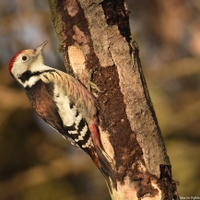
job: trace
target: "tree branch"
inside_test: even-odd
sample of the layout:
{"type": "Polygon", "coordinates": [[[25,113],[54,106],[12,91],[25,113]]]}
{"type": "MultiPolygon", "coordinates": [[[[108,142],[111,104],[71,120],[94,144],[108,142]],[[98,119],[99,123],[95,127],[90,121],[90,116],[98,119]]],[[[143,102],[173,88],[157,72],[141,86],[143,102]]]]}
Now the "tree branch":
{"type": "Polygon", "coordinates": [[[116,200],[149,199],[179,199],[176,190],[176,185],[172,179],[171,167],[161,133],[149,95],[145,79],[143,74],[139,57],[139,49],[137,43],[131,40],[130,34],[128,10],[123,0],[49,0],[53,24],[60,43],[60,49],[63,55],[67,72],[73,74],[86,85],[87,85],[90,70],[93,69],[93,81],[100,89],[104,93],[99,93],[97,98],[100,106],[99,115],[99,128],[102,143],[106,151],[112,159],[115,167],[113,175],[113,187],[111,193],[111,197],[116,200]]]}

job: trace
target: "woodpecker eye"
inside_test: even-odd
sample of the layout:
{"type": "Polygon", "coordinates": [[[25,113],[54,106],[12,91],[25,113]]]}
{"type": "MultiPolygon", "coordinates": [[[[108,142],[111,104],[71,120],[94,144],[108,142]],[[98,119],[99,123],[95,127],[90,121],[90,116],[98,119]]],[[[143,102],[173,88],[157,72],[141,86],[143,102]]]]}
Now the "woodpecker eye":
{"type": "Polygon", "coordinates": [[[22,56],[22,60],[25,61],[27,60],[27,56],[22,56]]]}

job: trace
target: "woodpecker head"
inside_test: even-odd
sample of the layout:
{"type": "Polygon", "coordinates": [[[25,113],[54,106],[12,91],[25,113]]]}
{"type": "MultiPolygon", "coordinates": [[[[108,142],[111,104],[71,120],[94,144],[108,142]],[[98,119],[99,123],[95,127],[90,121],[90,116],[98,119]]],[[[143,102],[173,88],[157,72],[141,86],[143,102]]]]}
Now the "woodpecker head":
{"type": "Polygon", "coordinates": [[[34,50],[33,49],[23,50],[14,55],[9,64],[9,66],[8,68],[11,75],[19,82],[23,85],[20,79],[21,75],[26,72],[28,71],[31,73],[42,70],[42,66],[44,66],[42,52],[43,49],[48,42],[46,41],[44,42],[34,50]]]}

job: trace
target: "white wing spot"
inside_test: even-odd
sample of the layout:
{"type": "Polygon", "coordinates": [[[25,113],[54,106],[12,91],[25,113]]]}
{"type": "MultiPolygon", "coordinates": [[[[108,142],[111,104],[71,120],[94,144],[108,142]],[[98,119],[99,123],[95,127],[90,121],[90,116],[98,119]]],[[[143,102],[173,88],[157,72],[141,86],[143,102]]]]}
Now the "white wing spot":
{"type": "Polygon", "coordinates": [[[76,130],[72,131],[68,131],[69,134],[78,134],[76,130]]]}
{"type": "Polygon", "coordinates": [[[62,120],[64,125],[67,126],[72,126],[76,120],[76,107],[70,108],[70,101],[68,97],[66,96],[64,91],[60,91],[60,88],[56,85],[54,85],[54,99],[58,108],[58,111],[60,116],[62,120]],[[60,95],[57,95],[58,94],[60,95]]]}
{"type": "Polygon", "coordinates": [[[84,137],[86,134],[88,130],[88,128],[86,124],[81,131],[80,134],[80,135],[84,137]]]}
{"type": "Polygon", "coordinates": [[[82,148],[89,148],[94,145],[92,143],[91,141],[91,138],[89,138],[86,144],[82,145],[82,148]]]}
{"type": "Polygon", "coordinates": [[[75,126],[76,130],[78,130],[78,126],[82,118],[82,116],[79,112],[79,114],[75,119],[75,126]]]}
{"type": "Polygon", "coordinates": [[[84,140],[84,136],[85,136],[88,130],[87,126],[84,126],[84,127],[80,133],[80,134],[77,139],[74,140],[77,142],[81,140],[84,140]]]}

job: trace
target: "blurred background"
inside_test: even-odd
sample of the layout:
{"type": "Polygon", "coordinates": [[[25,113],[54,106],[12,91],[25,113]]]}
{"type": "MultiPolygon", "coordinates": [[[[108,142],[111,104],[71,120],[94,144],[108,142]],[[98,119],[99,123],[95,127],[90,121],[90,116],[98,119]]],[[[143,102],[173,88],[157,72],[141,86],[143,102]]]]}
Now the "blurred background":
{"type": "MultiPolygon", "coordinates": [[[[49,8],[46,0],[0,0],[0,44],[1,48],[0,55],[0,114],[0,200],[7,200],[81,200],[110,200],[103,178],[86,155],[72,146],[59,135],[47,126],[39,119],[31,108],[24,91],[11,77],[7,69],[9,61],[19,50],[36,47],[46,39],[50,42],[45,48],[44,55],[46,64],[64,69],[62,58],[58,51],[58,43],[52,26],[49,8]]],[[[132,38],[138,42],[140,49],[140,55],[144,72],[166,145],[173,169],[173,179],[179,181],[178,191],[180,196],[200,196],[200,86],[200,0],[176,0],[172,1],[148,0],[129,0],[130,20],[132,31],[132,38]]]]}

